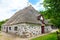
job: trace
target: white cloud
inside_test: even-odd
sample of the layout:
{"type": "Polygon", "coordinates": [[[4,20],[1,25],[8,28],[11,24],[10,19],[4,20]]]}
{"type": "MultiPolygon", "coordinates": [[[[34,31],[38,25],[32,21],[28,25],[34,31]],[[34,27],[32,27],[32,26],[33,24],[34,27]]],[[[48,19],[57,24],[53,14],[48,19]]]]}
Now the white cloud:
{"type": "Polygon", "coordinates": [[[16,12],[11,10],[17,9],[15,10],[17,11],[27,6],[27,4],[28,0],[0,0],[0,20],[6,19],[11,17],[11,16],[16,12]]]}
{"type": "Polygon", "coordinates": [[[45,10],[42,4],[40,3],[43,3],[44,0],[40,0],[40,1],[36,3],[38,4],[33,5],[34,8],[39,11],[44,10],[45,10]]]}
{"type": "MultiPolygon", "coordinates": [[[[17,11],[22,9],[27,6],[27,4],[28,0],[0,0],[0,20],[3,20],[9,18],[17,11]],[[16,11],[15,12],[15,10],[16,10],[16,11]]],[[[36,10],[43,9],[43,5],[40,6],[40,3],[44,1],[42,0],[41,0],[35,5],[32,4],[33,6],[36,10]]],[[[31,4],[31,3],[30,2],[30,4],[31,4]]]]}

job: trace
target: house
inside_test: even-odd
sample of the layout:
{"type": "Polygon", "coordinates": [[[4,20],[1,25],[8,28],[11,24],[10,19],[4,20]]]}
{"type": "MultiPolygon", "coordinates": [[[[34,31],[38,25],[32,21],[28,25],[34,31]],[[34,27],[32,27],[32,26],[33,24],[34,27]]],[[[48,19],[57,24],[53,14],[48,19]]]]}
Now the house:
{"type": "Polygon", "coordinates": [[[19,11],[14,14],[6,23],[2,25],[2,28],[1,28],[3,32],[5,32],[15,34],[20,36],[21,37],[31,37],[42,34],[42,33],[49,32],[52,30],[51,27],[46,27],[45,25],[43,16],[40,14],[38,13],[40,12],[36,11],[31,5],[27,7],[22,10],[19,11]],[[47,30],[48,30],[48,31],[47,32],[47,30]]]}

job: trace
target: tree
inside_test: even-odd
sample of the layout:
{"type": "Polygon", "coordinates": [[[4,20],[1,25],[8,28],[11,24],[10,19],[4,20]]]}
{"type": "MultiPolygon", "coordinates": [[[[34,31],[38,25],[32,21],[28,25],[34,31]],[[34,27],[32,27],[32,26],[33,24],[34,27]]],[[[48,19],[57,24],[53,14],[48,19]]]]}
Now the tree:
{"type": "Polygon", "coordinates": [[[45,10],[44,14],[45,12],[45,17],[46,15],[48,19],[51,19],[51,21],[53,24],[54,25],[58,27],[60,30],[60,0],[44,0],[43,5],[44,3],[45,10]]]}
{"type": "Polygon", "coordinates": [[[5,20],[1,21],[0,22],[0,31],[1,29],[1,25],[5,23],[8,19],[5,20]]]}

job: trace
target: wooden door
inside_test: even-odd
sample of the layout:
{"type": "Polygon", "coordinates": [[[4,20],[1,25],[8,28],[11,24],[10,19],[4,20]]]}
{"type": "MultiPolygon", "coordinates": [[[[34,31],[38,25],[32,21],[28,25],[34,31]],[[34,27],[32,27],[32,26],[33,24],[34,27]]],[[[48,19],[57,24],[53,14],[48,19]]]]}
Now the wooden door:
{"type": "Polygon", "coordinates": [[[6,32],[8,32],[8,27],[6,27],[6,32]]]}
{"type": "Polygon", "coordinates": [[[41,32],[44,33],[44,26],[41,26],[41,32]]]}

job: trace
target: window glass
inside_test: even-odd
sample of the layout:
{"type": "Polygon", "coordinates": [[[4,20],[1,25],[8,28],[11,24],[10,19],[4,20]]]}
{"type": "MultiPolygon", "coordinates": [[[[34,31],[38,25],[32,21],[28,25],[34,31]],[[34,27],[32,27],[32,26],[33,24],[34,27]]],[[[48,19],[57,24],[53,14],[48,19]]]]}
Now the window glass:
{"type": "Polygon", "coordinates": [[[11,27],[9,27],[9,30],[11,30],[11,27]]]}
{"type": "Polygon", "coordinates": [[[15,27],[14,30],[17,31],[17,28],[19,27],[15,27]]]}

